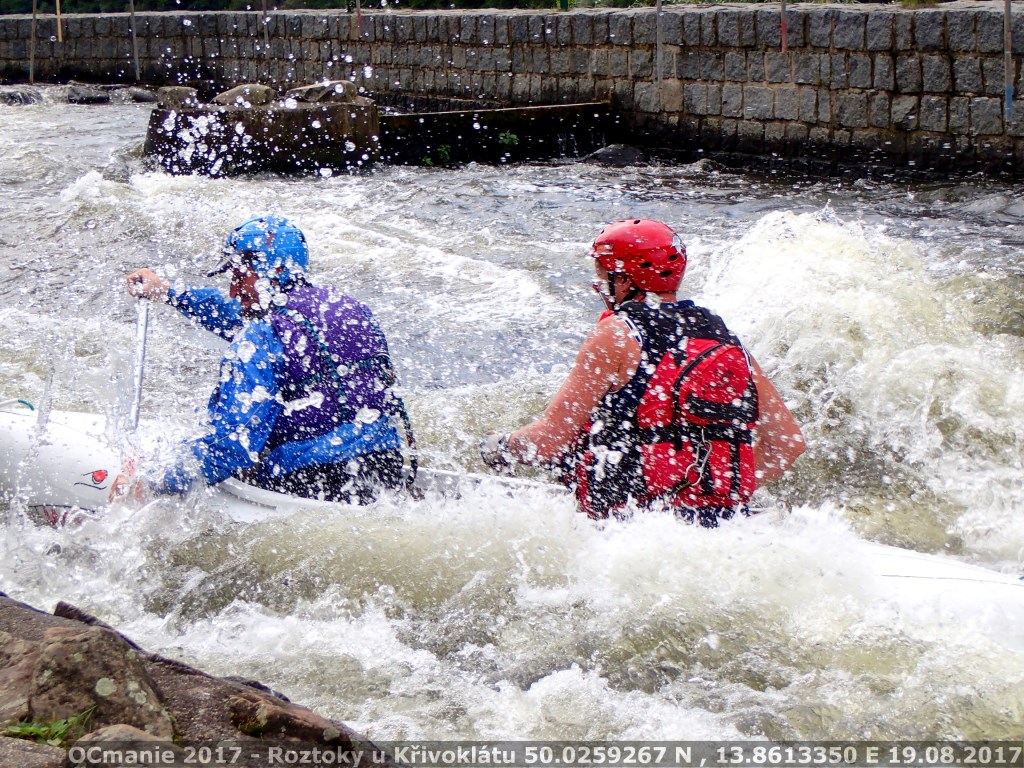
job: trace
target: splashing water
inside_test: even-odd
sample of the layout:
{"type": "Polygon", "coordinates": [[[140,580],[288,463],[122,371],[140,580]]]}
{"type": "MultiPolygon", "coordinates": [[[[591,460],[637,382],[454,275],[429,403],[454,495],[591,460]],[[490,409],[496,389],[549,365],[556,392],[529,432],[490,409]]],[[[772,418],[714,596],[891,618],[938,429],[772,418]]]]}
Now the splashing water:
{"type": "MultiPolygon", "coordinates": [[[[657,515],[597,526],[577,515],[567,497],[530,489],[511,496],[485,483],[456,500],[383,498],[371,506],[238,526],[201,501],[162,502],[136,515],[119,510],[72,531],[34,528],[8,508],[1,543],[0,583],[9,595],[45,608],[62,598],[102,616],[146,647],[219,672],[258,679],[377,738],[694,739],[767,738],[1022,738],[1024,647],[1013,611],[928,601],[908,605],[878,590],[859,553],[863,538],[948,554],[998,570],[1016,573],[1024,560],[1021,436],[1024,432],[1024,276],[1015,239],[1024,211],[1017,188],[981,181],[933,185],[797,182],[727,173],[711,165],[609,169],[571,163],[451,169],[384,168],[358,176],[233,179],[165,176],[145,169],[139,151],[149,113],[134,105],[84,107],[48,102],[0,109],[2,199],[0,397],[39,400],[51,374],[53,408],[117,414],[126,402],[135,320],[122,275],[144,264],[186,283],[210,268],[225,234],[243,219],[268,211],[287,214],[308,234],[313,279],[336,285],[372,305],[387,333],[427,464],[480,471],[475,447],[482,431],[521,425],[545,406],[601,307],[589,288],[588,243],[604,223],[627,215],[663,219],[682,233],[690,254],[684,293],[722,315],[777,384],[803,426],[810,448],[789,477],[759,495],[763,518],[706,532],[657,515]]],[[[221,343],[158,306],[153,313],[142,416],[174,439],[193,430],[216,378],[221,343]]]]}

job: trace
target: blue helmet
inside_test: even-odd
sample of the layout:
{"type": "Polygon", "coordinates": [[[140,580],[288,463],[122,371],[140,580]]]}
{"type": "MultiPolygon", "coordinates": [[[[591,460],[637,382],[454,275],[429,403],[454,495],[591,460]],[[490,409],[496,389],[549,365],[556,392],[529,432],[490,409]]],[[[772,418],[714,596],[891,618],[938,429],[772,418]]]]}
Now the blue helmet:
{"type": "Polygon", "coordinates": [[[283,286],[292,282],[306,272],[308,265],[308,249],[305,236],[301,230],[284,217],[276,215],[265,215],[248,220],[234,229],[226,239],[224,246],[225,261],[216,269],[210,272],[209,276],[217,275],[246,263],[260,277],[276,280],[283,286]]]}

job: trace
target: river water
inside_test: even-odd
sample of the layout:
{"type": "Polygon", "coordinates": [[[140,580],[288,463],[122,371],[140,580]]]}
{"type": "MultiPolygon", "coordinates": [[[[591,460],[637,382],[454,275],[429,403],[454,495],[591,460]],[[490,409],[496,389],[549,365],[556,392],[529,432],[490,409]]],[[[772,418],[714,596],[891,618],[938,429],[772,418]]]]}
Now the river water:
{"type": "MultiPolygon", "coordinates": [[[[942,554],[1011,574],[1024,568],[1024,259],[1024,187],[983,179],[936,183],[788,179],[732,173],[710,163],[613,169],[567,162],[510,167],[382,168],[368,174],[296,179],[217,179],[169,176],[148,170],[140,155],[149,111],[142,105],[71,106],[52,95],[41,105],[0,106],[0,398],[51,399],[54,408],[121,414],[130,398],[136,312],[123,291],[123,273],[145,264],[186,283],[204,272],[231,227],[266,210],[291,216],[308,234],[314,279],[338,285],[373,306],[390,341],[426,465],[482,471],[475,450],[481,432],[523,424],[548,401],[601,308],[589,285],[588,243],[604,223],[629,215],[665,219],[683,235],[691,258],[682,293],[722,314],[777,384],[803,426],[810,448],[788,477],[758,497],[767,524],[734,523],[710,532],[655,515],[599,527],[578,516],[563,495],[482,485],[455,499],[383,499],[372,506],[243,526],[194,500],[88,523],[73,532],[35,528],[10,504],[4,514],[0,590],[47,610],[60,598],[101,616],[144,646],[217,673],[249,675],[378,739],[630,739],[1024,737],[1024,634],[995,609],[965,618],[932,603],[901,609],[864,589],[853,554],[861,538],[942,554]]],[[[142,419],[174,437],[195,429],[214,381],[222,344],[160,306],[152,312],[142,419]]]]}

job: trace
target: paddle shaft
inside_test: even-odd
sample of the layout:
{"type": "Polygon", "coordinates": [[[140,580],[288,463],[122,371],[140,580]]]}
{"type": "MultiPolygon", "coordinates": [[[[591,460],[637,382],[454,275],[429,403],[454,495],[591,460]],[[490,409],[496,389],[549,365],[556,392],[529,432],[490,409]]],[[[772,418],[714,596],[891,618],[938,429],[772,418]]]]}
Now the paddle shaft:
{"type": "Polygon", "coordinates": [[[149,316],[149,302],[141,299],[137,304],[136,340],[134,366],[133,394],[129,416],[130,431],[136,431],[139,421],[141,406],[149,316]]]}

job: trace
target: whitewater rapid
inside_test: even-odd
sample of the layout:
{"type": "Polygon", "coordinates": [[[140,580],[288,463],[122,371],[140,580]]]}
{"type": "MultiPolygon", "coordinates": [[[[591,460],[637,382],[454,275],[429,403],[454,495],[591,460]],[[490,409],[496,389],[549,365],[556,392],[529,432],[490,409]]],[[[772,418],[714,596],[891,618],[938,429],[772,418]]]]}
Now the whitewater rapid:
{"type": "MultiPolygon", "coordinates": [[[[612,169],[568,162],[501,168],[384,168],[359,176],[235,179],[166,176],[148,169],[140,156],[148,112],[136,104],[85,107],[50,102],[0,109],[0,298],[0,396],[122,417],[130,397],[136,314],[122,287],[125,272],[146,265],[185,283],[205,273],[231,227],[266,210],[288,215],[308,234],[314,280],[337,285],[373,306],[387,335],[427,465],[481,472],[475,448],[483,431],[519,426],[544,408],[601,308],[591,289],[586,246],[605,222],[632,215],[663,219],[683,234],[690,257],[683,293],[722,315],[778,386],[803,427],[809,450],[786,479],[758,496],[766,522],[705,531],[656,515],[598,526],[578,516],[565,496],[481,486],[456,499],[384,499],[369,507],[239,527],[200,502],[165,503],[133,516],[121,511],[71,532],[34,528],[12,504],[2,511],[0,590],[44,609],[64,599],[104,618],[146,647],[219,673],[251,676],[378,739],[1024,738],[1024,647],[1017,617],[995,608],[966,615],[941,602],[902,607],[875,591],[857,556],[857,542],[868,539],[951,556],[1010,574],[1024,567],[1024,267],[1019,255],[1024,193],[1019,186],[979,179],[938,184],[761,178],[703,164],[612,169]]],[[[151,320],[142,416],[161,424],[166,451],[197,427],[215,378],[222,343],[158,306],[151,320]]]]}

